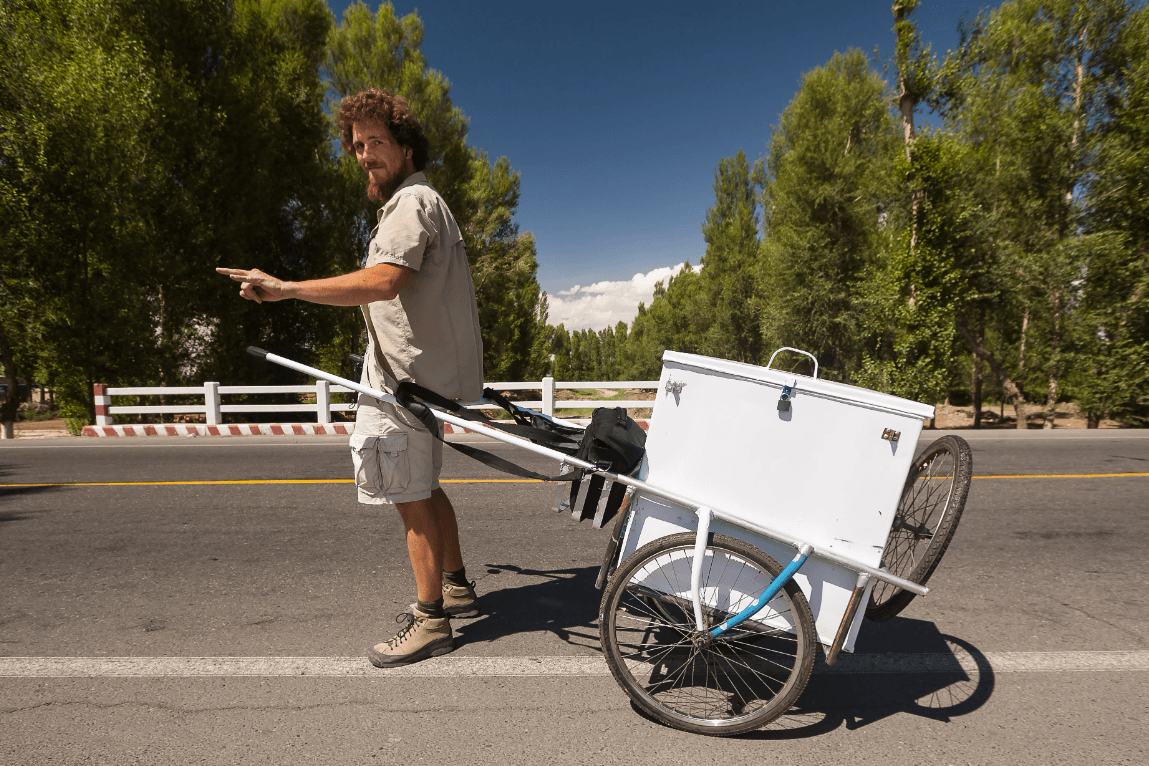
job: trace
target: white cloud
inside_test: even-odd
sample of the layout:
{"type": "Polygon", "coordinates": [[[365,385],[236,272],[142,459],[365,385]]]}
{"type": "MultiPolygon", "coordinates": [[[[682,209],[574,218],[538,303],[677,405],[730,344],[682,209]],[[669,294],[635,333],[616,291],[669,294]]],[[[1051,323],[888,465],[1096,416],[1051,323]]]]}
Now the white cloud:
{"type": "MultiPolygon", "coordinates": [[[[665,284],[671,277],[679,273],[685,264],[681,263],[675,266],[655,269],[645,274],[636,274],[628,281],[603,281],[584,287],[579,285],[548,295],[549,314],[548,321],[551,325],[563,324],[568,331],[587,329],[599,330],[614,326],[620,321],[630,324],[637,314],[639,302],[649,306],[652,300],[656,282],[661,281],[665,284]]],[[[698,272],[702,266],[692,266],[693,272],[698,272]]]]}

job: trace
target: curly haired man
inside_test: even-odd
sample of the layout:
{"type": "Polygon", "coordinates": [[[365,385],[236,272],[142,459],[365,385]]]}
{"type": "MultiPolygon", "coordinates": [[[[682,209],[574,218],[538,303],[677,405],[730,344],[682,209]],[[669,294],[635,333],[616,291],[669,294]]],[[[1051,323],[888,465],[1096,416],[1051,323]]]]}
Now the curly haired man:
{"type": "MultiPolygon", "coordinates": [[[[482,346],[475,295],[461,232],[447,205],[422,172],[428,163],[429,143],[404,98],[374,88],[343,99],[338,116],[343,150],[354,154],[367,176],[367,197],[382,203],[363,269],[331,278],[294,282],[281,281],[256,269],[216,269],[241,283],[240,295],[258,303],[293,298],[331,305],[360,306],[369,333],[362,383],[392,393],[400,382],[413,381],[444,396],[465,401],[479,398],[482,386],[482,346]]],[[[359,503],[395,506],[402,518],[419,600],[398,620],[407,622],[395,637],[368,649],[368,657],[377,668],[402,665],[452,651],[455,643],[448,618],[478,615],[474,584],[467,582],[454,509],[438,482],[442,464],[442,442],[405,409],[361,394],[351,443],[359,503]]]]}

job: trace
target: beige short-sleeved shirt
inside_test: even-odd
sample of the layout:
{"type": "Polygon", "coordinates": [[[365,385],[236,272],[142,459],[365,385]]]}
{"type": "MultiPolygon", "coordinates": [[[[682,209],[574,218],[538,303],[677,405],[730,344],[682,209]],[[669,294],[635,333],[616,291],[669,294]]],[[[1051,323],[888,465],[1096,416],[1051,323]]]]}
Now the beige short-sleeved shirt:
{"type": "Polygon", "coordinates": [[[378,212],[378,225],[373,231],[365,267],[389,262],[415,270],[394,300],[377,301],[361,307],[369,328],[365,372],[371,387],[393,391],[398,382],[412,381],[448,398],[473,401],[480,398],[483,380],[482,365],[483,350],[475,296],[462,235],[448,206],[420,171],[408,178],[378,212]]]}

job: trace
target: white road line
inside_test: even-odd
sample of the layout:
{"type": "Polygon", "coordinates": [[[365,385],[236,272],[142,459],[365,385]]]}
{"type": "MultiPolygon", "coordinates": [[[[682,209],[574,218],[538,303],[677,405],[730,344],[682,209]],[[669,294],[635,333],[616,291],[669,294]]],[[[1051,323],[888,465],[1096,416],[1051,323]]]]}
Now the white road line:
{"type": "MultiPolygon", "coordinates": [[[[384,677],[558,677],[611,675],[603,659],[597,656],[485,657],[453,657],[434,658],[414,665],[387,670],[378,670],[359,657],[0,657],[0,677],[14,678],[119,677],[240,677],[247,676],[384,677]]],[[[968,673],[1149,671],[1149,651],[1079,651],[1075,652],[988,652],[984,654],[916,654],[842,655],[835,667],[819,666],[815,672],[836,674],[964,672],[968,673]]]]}

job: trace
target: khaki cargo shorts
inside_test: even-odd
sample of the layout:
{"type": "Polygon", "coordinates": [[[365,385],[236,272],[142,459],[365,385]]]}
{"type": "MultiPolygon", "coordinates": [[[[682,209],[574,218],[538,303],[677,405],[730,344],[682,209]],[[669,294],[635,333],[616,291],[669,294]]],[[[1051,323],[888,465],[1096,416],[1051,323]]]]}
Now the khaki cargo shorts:
{"type": "Polygon", "coordinates": [[[359,503],[384,505],[430,499],[432,490],[438,489],[442,463],[442,442],[434,436],[406,409],[390,403],[381,403],[370,397],[360,394],[354,433],[350,440],[359,503]]]}

